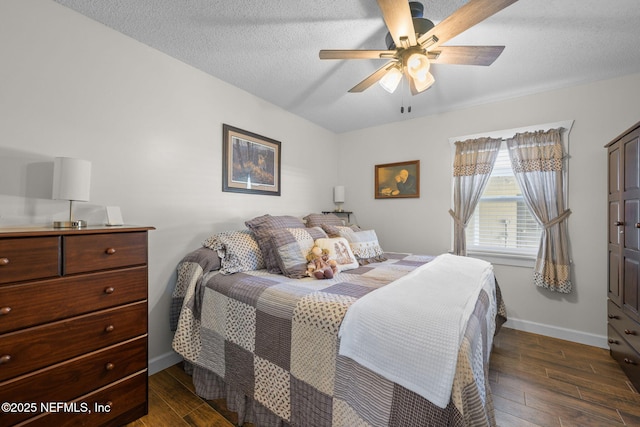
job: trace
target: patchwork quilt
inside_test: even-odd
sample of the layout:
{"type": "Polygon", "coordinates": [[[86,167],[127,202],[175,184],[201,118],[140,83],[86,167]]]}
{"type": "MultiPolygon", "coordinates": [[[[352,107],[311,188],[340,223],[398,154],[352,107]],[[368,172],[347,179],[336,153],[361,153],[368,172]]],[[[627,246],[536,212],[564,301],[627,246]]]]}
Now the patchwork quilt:
{"type": "Polygon", "coordinates": [[[172,303],[171,326],[175,333],[172,347],[192,366],[195,391],[205,399],[227,398],[227,408],[238,413],[239,423],[251,422],[258,426],[346,426],[495,426],[495,420],[488,382],[489,338],[485,318],[490,311],[496,313],[496,330],[506,319],[504,305],[496,282],[494,299],[481,291],[466,329],[459,352],[450,403],[442,409],[415,393],[338,354],[339,344],[338,330],[347,310],[358,298],[405,275],[435,257],[407,254],[385,253],[387,260],[336,274],[332,280],[293,279],[259,270],[224,275],[207,269],[215,252],[200,249],[186,256],[178,267],[178,277],[172,303]]]}

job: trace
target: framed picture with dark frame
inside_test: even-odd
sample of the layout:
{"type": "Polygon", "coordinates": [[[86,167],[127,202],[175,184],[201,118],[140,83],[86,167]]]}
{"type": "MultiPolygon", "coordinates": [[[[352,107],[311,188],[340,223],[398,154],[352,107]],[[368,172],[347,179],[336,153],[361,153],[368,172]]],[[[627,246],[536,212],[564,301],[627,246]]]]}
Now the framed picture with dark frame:
{"type": "Polygon", "coordinates": [[[381,199],[414,198],[420,198],[420,160],[409,161],[385,164],[375,165],[375,199],[381,199]]]}
{"type": "Polygon", "coordinates": [[[281,196],[281,142],[250,132],[223,123],[223,192],[232,192],[281,196]]]}

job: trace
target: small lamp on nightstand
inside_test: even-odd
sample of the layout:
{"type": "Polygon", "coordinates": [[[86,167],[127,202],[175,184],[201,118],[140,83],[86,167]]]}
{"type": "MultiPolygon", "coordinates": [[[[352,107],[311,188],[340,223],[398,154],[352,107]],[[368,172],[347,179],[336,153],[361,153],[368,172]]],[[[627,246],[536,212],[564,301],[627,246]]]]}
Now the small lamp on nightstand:
{"type": "Polygon", "coordinates": [[[91,162],[84,160],[66,157],[56,157],[54,160],[54,169],[52,198],[55,200],[69,200],[69,221],[54,221],[53,228],[82,228],[87,226],[87,222],[83,220],[74,220],[72,215],[73,201],[89,201],[91,170],[91,162]]]}
{"type": "Polygon", "coordinates": [[[336,211],[338,212],[342,212],[342,203],[344,203],[345,199],[345,187],[343,186],[335,186],[334,189],[334,202],[336,205],[336,211]]]}

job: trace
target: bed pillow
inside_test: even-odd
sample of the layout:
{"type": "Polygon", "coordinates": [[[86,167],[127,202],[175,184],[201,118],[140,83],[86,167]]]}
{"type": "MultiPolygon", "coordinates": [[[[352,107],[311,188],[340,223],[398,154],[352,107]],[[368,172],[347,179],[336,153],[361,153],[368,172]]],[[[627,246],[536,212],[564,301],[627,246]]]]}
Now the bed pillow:
{"type": "Polygon", "coordinates": [[[350,229],[356,232],[363,231],[359,226],[354,224],[348,225],[343,225],[339,226],[328,224],[322,224],[321,226],[326,233],[330,237],[341,237],[340,230],[345,229],[350,229]]]}
{"type": "Polygon", "coordinates": [[[271,238],[269,231],[273,229],[290,228],[305,228],[304,222],[299,218],[291,216],[272,216],[267,214],[262,216],[254,218],[244,223],[252,231],[262,254],[266,268],[270,273],[279,274],[281,273],[271,242],[271,238]]]}
{"type": "Polygon", "coordinates": [[[246,271],[264,269],[265,265],[262,253],[252,233],[248,230],[238,230],[218,233],[208,238],[202,245],[216,251],[221,261],[220,273],[224,274],[231,274],[246,271]]]}
{"type": "Polygon", "coordinates": [[[221,267],[221,260],[216,251],[211,249],[211,247],[205,246],[197,249],[191,252],[184,256],[180,263],[194,263],[199,264],[203,271],[203,273],[219,270],[221,267]]]}
{"type": "Polygon", "coordinates": [[[306,257],[314,245],[315,240],[327,237],[326,233],[319,227],[311,228],[287,228],[273,229],[269,230],[274,254],[281,272],[288,277],[293,278],[300,278],[307,277],[307,266],[308,262],[306,257]]]}
{"type": "Polygon", "coordinates": [[[348,241],[342,237],[336,238],[323,238],[315,240],[315,244],[324,250],[328,250],[329,258],[336,261],[339,271],[345,271],[357,268],[359,264],[351,249],[348,241]]]}
{"type": "Polygon", "coordinates": [[[303,218],[305,222],[307,227],[322,227],[323,225],[344,226],[344,221],[336,215],[332,213],[326,214],[316,214],[312,213],[303,218]]]}
{"type": "Polygon", "coordinates": [[[374,262],[380,262],[388,259],[384,256],[384,252],[379,244],[377,236],[374,230],[355,230],[351,227],[346,227],[328,226],[326,225],[322,227],[330,237],[344,237],[348,241],[353,252],[360,265],[365,265],[374,262]]]}

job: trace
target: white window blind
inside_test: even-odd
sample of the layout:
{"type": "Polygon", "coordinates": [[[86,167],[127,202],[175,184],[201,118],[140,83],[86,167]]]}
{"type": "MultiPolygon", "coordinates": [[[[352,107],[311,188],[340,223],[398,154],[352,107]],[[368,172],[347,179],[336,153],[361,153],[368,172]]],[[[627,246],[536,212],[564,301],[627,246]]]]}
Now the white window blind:
{"type": "Polygon", "coordinates": [[[490,179],[467,227],[466,231],[468,251],[491,252],[506,253],[516,255],[535,256],[539,246],[542,229],[529,210],[525,203],[519,186],[514,176],[505,142],[503,142],[494,166],[490,179]]]}

